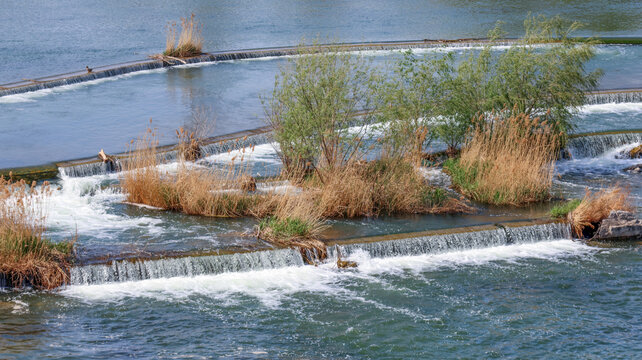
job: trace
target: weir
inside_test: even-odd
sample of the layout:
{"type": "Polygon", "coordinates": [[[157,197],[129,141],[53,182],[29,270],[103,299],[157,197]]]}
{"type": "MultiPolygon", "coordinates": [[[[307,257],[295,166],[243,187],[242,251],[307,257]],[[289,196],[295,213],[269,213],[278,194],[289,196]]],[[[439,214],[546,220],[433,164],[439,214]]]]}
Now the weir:
{"type": "Polygon", "coordinates": [[[586,104],[589,105],[603,104],[614,103],[625,103],[642,102],[642,89],[622,89],[618,90],[610,90],[598,91],[592,92],[586,95],[586,104]]]}
{"type": "Polygon", "coordinates": [[[570,138],[567,145],[567,148],[572,158],[587,158],[596,157],[616,148],[624,145],[642,142],[642,131],[629,131],[631,132],[590,134],[570,138]]]}
{"type": "MultiPolygon", "coordinates": [[[[447,231],[392,235],[333,242],[328,243],[328,254],[331,261],[337,257],[337,249],[340,249],[342,256],[348,256],[357,251],[366,251],[373,257],[390,257],[440,253],[444,252],[541,241],[571,237],[569,225],[560,223],[549,223],[516,227],[512,224],[455,229],[447,231]]],[[[292,249],[280,249],[221,255],[213,255],[169,258],[154,260],[139,259],[114,261],[108,264],[98,264],[73,267],[71,271],[71,285],[84,285],[176,277],[188,277],[200,275],[247,271],[294,266],[303,266],[304,262],[299,251],[292,249]]]]}
{"type": "MultiPolygon", "coordinates": [[[[194,57],[181,59],[184,63],[180,61],[171,62],[156,60],[142,60],[112,65],[108,65],[94,68],[92,72],[80,71],[50,76],[4,84],[0,84],[0,97],[79,83],[109,77],[145,70],[151,70],[166,67],[207,62],[212,62],[295,55],[299,52],[299,47],[295,46],[284,47],[264,48],[214,52],[194,57]]],[[[478,46],[488,43],[487,39],[430,40],[429,40],[423,40],[349,43],[335,44],[327,44],[316,46],[322,48],[338,48],[345,51],[393,50],[420,48],[453,47],[465,47],[478,46]]],[[[506,39],[493,42],[493,44],[498,46],[514,44],[515,39],[506,39]]]]}

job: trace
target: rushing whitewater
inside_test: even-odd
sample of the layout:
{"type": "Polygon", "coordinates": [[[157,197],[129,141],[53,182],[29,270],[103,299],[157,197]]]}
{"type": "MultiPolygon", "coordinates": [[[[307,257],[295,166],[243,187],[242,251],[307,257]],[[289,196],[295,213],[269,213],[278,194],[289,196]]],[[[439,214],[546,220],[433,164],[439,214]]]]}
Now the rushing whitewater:
{"type": "MultiPolygon", "coordinates": [[[[90,265],[74,267],[71,272],[71,281],[72,285],[133,281],[152,279],[191,276],[284,267],[305,264],[298,250],[285,249],[221,255],[183,257],[152,260],[128,260],[114,261],[109,264],[90,265]]],[[[410,238],[340,246],[341,254],[348,257],[357,252],[364,251],[373,257],[383,257],[406,256],[424,254],[433,254],[456,250],[491,247],[504,245],[529,243],[551,239],[561,239],[570,238],[570,231],[568,225],[555,223],[514,228],[500,228],[492,230],[410,238]]],[[[329,257],[336,260],[338,248],[330,246],[329,257]]]]}

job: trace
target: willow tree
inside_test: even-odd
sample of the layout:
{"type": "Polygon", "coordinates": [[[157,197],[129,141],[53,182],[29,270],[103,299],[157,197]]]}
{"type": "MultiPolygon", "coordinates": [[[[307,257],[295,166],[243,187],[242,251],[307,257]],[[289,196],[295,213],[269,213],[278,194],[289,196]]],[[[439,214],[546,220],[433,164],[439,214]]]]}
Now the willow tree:
{"type": "MultiPolygon", "coordinates": [[[[586,63],[595,55],[594,40],[579,40],[571,36],[581,25],[576,22],[569,23],[559,17],[549,18],[529,15],[524,23],[526,33],[506,50],[493,48],[504,34],[499,24],[489,32],[489,41],[485,46],[465,51],[458,60],[451,52],[438,58],[426,56],[411,61],[406,58],[399,61],[395,73],[398,84],[389,97],[412,100],[397,101],[395,111],[401,115],[415,113],[415,119],[410,116],[399,116],[398,121],[405,121],[407,127],[414,127],[413,122],[419,116],[433,115],[435,123],[432,130],[453,150],[463,142],[472,124],[472,119],[480,115],[507,110],[519,114],[542,117],[564,135],[573,129],[572,119],[578,109],[585,101],[585,93],[595,88],[601,75],[601,71],[587,72],[586,63]],[[404,76],[414,79],[417,87],[404,86],[404,76]],[[420,104],[414,104],[413,99],[417,99],[420,104]],[[426,96],[417,96],[418,91],[426,96]],[[415,75],[424,72],[423,77],[415,75]]],[[[389,111],[384,107],[381,111],[389,111]]]]}
{"type": "Polygon", "coordinates": [[[323,180],[323,169],[332,169],[354,160],[361,155],[365,144],[370,136],[368,125],[373,122],[373,115],[360,110],[370,109],[374,98],[372,94],[372,83],[376,78],[375,73],[367,60],[361,56],[339,51],[337,48],[316,46],[310,47],[300,46],[298,55],[291,58],[276,77],[273,91],[270,98],[262,100],[268,122],[273,129],[274,138],[280,147],[280,156],[287,171],[314,170],[323,180]]]}

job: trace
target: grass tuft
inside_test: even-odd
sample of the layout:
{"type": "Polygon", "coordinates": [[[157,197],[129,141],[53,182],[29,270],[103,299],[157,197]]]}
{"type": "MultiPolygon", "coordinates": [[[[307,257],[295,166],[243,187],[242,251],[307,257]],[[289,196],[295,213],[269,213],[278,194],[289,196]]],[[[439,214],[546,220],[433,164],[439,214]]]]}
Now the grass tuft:
{"type": "Polygon", "coordinates": [[[516,205],[547,200],[550,196],[556,151],[558,147],[560,134],[556,132],[547,123],[525,115],[518,115],[505,118],[499,116],[489,120],[479,118],[467,144],[463,147],[459,160],[448,160],[443,166],[451,176],[454,186],[465,195],[476,201],[497,205],[516,205]]]}
{"type": "Polygon", "coordinates": [[[584,238],[590,238],[598,228],[601,221],[608,217],[612,211],[619,210],[628,211],[632,211],[633,207],[630,198],[630,192],[617,185],[613,187],[604,189],[594,193],[587,189],[584,197],[579,205],[568,215],[568,219],[576,236],[584,238]]]}
{"type": "Polygon", "coordinates": [[[581,201],[580,199],[573,199],[565,203],[557,205],[551,209],[549,213],[551,217],[556,218],[566,218],[570,212],[574,210],[580,205],[581,201]]]}
{"type": "Polygon", "coordinates": [[[0,177],[0,273],[6,277],[12,286],[17,287],[28,285],[38,289],[52,289],[69,282],[69,271],[72,259],[74,240],[56,243],[45,238],[46,202],[52,191],[48,183],[38,186],[34,183],[28,184],[23,180],[15,182],[0,177]]]}
{"type": "Polygon", "coordinates": [[[171,23],[167,25],[166,48],[162,55],[182,58],[196,56],[202,54],[203,39],[202,34],[202,27],[195,18],[195,14],[192,13],[189,18],[181,18],[181,30],[179,35],[177,23],[171,23]],[[178,42],[175,41],[178,35],[178,42]]]}

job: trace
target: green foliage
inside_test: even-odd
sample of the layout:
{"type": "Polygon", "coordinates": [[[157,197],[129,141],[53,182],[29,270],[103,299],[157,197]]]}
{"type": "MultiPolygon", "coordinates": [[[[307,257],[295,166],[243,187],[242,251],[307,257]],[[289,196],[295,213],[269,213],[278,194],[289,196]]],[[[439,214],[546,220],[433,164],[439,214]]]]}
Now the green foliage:
{"type": "Polygon", "coordinates": [[[433,99],[435,95],[435,81],[433,73],[434,64],[428,61],[421,61],[409,50],[403,54],[403,58],[395,65],[392,77],[380,82],[377,93],[378,97],[378,121],[382,124],[383,134],[382,142],[387,146],[386,151],[390,157],[404,156],[409,153],[420,155],[425,147],[429,145],[434,136],[434,132],[429,122],[430,118],[436,115],[433,99]]]}
{"type": "Polygon", "coordinates": [[[556,218],[566,218],[568,214],[574,210],[580,205],[581,201],[580,199],[573,199],[565,203],[557,205],[551,209],[549,213],[551,217],[556,218]]]}
{"type": "Polygon", "coordinates": [[[301,48],[299,55],[290,59],[287,65],[276,78],[273,92],[269,100],[262,99],[269,124],[273,127],[275,140],[279,143],[281,157],[287,169],[310,169],[327,168],[331,169],[351,161],[358,157],[369,134],[366,126],[372,122],[373,116],[368,114],[360,116],[355,113],[363,109],[369,109],[373,100],[372,90],[376,75],[374,71],[363,57],[329,48],[301,48]],[[355,126],[362,126],[356,131],[349,129],[355,126]]]}
{"type": "Polygon", "coordinates": [[[271,237],[278,239],[285,240],[293,238],[304,238],[310,235],[313,225],[298,218],[287,218],[281,219],[274,217],[269,217],[260,221],[259,228],[259,232],[265,232],[269,230],[271,237]]]}
{"type": "Polygon", "coordinates": [[[445,189],[437,187],[426,187],[422,192],[422,203],[429,207],[435,207],[440,206],[448,199],[445,189]]]}
{"type": "MultiPolygon", "coordinates": [[[[472,49],[465,52],[461,61],[457,62],[451,52],[437,59],[429,57],[417,58],[407,53],[397,64],[395,76],[399,78],[395,86],[386,86],[382,110],[389,121],[395,115],[411,129],[413,124],[407,120],[413,116],[435,116],[436,124],[431,130],[453,150],[463,142],[474,118],[482,114],[507,110],[512,113],[543,117],[558,130],[566,133],[573,128],[571,120],[578,107],[584,103],[585,92],[594,89],[601,75],[601,71],[585,72],[585,65],[594,55],[595,41],[571,38],[572,33],[580,27],[579,23],[567,23],[559,17],[530,16],[524,21],[525,35],[505,51],[493,51],[492,47],[503,34],[499,23],[489,34],[490,41],[482,49],[472,49]],[[407,82],[416,82],[417,88],[406,86],[407,82]],[[418,92],[427,96],[417,96],[418,92]]],[[[410,139],[407,134],[400,132],[402,138],[410,139]]]]}

